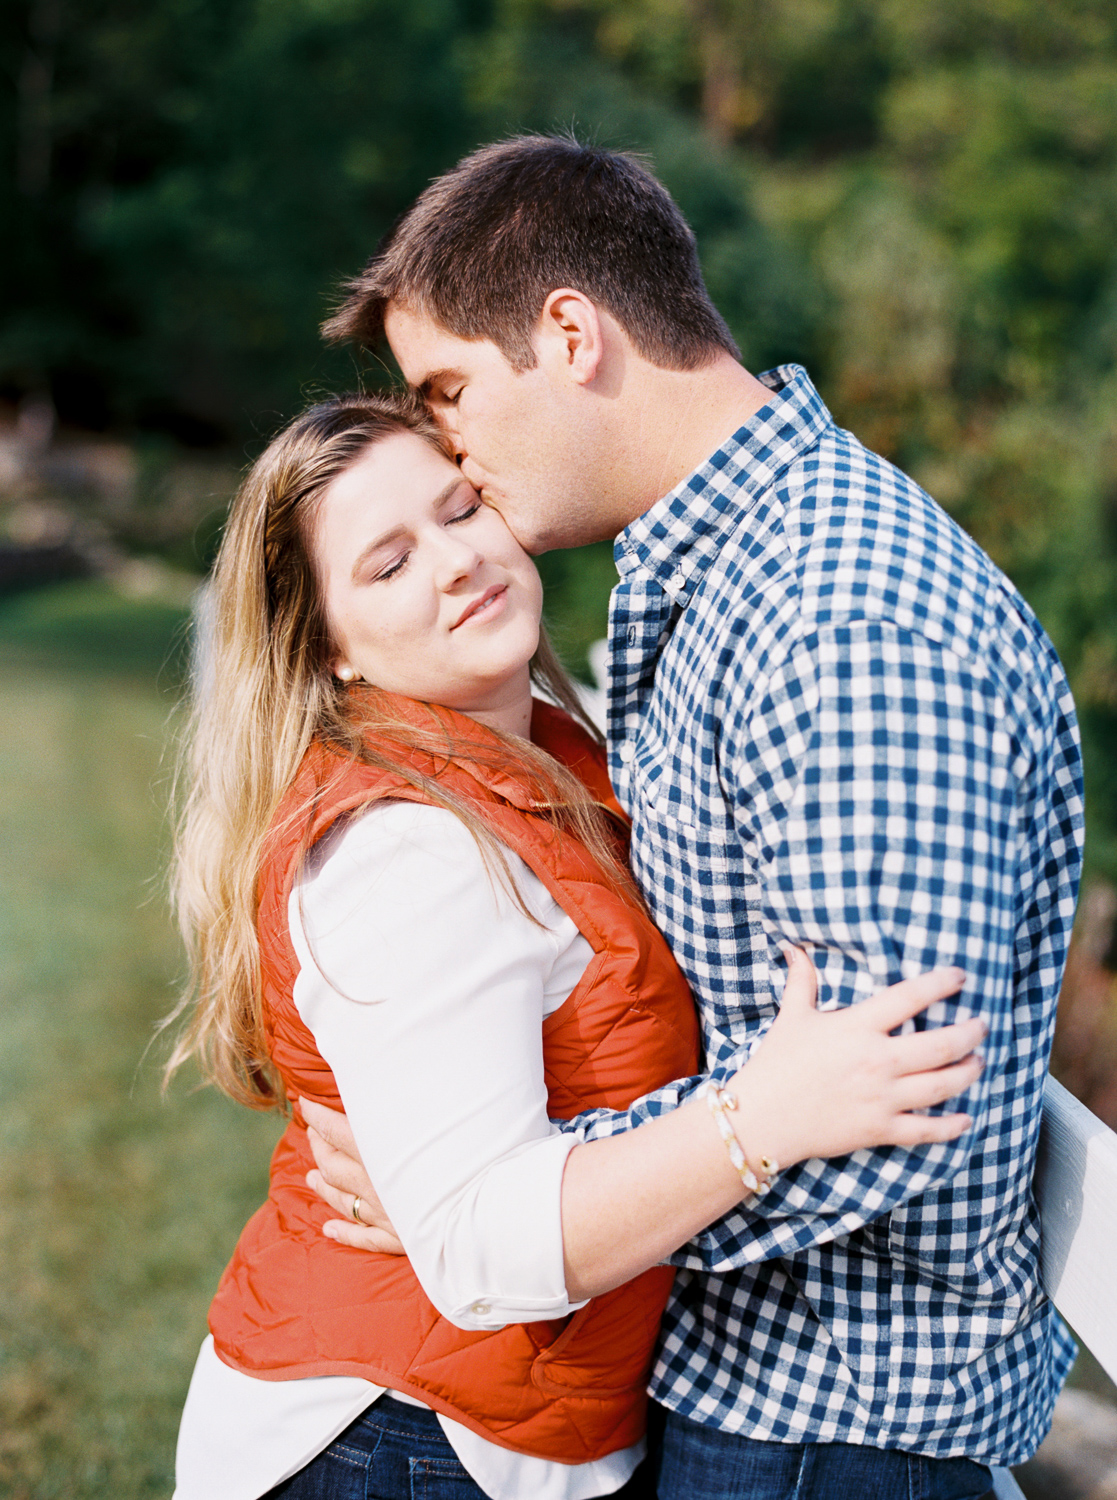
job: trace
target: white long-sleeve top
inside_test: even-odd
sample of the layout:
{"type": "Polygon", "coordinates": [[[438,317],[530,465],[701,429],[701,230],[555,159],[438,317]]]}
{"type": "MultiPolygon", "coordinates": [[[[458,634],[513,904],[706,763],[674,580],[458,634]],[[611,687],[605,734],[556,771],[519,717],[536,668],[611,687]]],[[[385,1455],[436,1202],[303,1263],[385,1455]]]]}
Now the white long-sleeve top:
{"type": "MultiPolygon", "coordinates": [[[[335,1077],[364,1162],[427,1295],[440,1312],[461,1328],[482,1329],[562,1316],[578,1307],[566,1298],[560,1208],[561,1179],[574,1136],[558,1132],[547,1119],[541,1022],[567,999],[592,955],[589,945],[538,879],[509,851],[509,869],[535,922],[525,915],[504,883],[487,871],[474,839],[454,815],[422,804],[383,803],[338,827],[315,847],[290,898],[289,927],[300,966],[293,1001],[335,1077]]],[[[223,1364],[207,1338],[195,1368],[179,1435],[176,1500],[253,1500],[303,1467],[384,1391],[370,1382],[343,1375],[282,1382],[256,1380],[223,1364]]],[[[642,1456],[642,1444],[590,1464],[566,1465],[510,1453],[441,1414],[438,1419],[464,1467],[492,1500],[583,1500],[620,1489],[642,1456]]]]}

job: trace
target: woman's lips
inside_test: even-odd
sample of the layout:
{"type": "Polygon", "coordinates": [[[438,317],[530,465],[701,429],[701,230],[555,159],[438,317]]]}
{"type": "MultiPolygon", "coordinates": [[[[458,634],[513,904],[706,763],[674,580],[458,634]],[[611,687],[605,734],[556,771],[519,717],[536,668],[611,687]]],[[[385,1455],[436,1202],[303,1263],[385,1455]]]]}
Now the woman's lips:
{"type": "Polygon", "coordinates": [[[488,611],[494,600],[503,599],[507,591],[507,585],[494,585],[487,589],[470,604],[451,628],[455,629],[483,611],[488,611]]]}

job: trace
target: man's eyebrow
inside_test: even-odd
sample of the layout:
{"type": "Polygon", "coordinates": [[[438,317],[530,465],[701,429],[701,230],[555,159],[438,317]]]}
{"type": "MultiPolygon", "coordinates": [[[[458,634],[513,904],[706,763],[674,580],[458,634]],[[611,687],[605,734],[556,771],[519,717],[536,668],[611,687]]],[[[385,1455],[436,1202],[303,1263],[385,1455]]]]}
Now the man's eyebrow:
{"type": "Polygon", "coordinates": [[[460,371],[448,367],[430,372],[416,388],[419,395],[425,400],[429,400],[433,387],[451,383],[462,378],[460,371]]]}
{"type": "MultiPolygon", "coordinates": [[[[351,579],[356,582],[359,574],[369,559],[379,550],[389,545],[408,530],[404,524],[398,524],[370,542],[361,552],[355,561],[351,573],[351,579]]],[[[432,503],[432,509],[436,511],[443,507],[462,485],[468,483],[460,474],[445,486],[432,503]]]]}

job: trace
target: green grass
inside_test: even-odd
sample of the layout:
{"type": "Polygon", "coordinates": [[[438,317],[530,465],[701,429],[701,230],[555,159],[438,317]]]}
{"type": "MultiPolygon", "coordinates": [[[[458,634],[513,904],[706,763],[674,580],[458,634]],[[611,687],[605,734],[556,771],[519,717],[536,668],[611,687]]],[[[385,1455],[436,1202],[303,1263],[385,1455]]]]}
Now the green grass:
{"type": "Polygon", "coordinates": [[[87,672],[107,672],[114,676],[131,675],[169,686],[180,680],[186,656],[188,611],[182,604],[159,598],[125,598],[105,582],[91,579],[0,598],[0,659],[40,667],[68,666],[87,672]]]}
{"type": "Polygon", "coordinates": [[[9,602],[0,612],[0,1095],[0,1253],[5,1269],[0,1321],[0,1493],[13,1499],[167,1496],[171,1491],[176,1422],[213,1288],[244,1221],[265,1192],[267,1159],[279,1121],[251,1114],[183,1080],[165,1103],[159,1094],[157,1053],[144,1057],[155,1022],[170,1006],[180,956],[158,883],[165,851],[160,782],[170,699],[154,685],[182,612],[113,602],[87,585],[9,602]],[[122,667],[113,671],[112,652],[121,645],[122,667]]]}

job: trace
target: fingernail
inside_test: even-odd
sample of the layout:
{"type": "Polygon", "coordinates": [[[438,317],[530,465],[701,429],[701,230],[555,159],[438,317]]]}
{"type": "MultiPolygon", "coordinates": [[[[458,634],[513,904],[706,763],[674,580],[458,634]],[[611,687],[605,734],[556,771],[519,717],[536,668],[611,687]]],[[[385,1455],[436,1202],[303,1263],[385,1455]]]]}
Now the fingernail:
{"type": "Polygon", "coordinates": [[[328,1222],[323,1228],[323,1235],[332,1240],[337,1240],[337,1235],[333,1227],[332,1222],[328,1222]]]}
{"type": "Polygon", "coordinates": [[[983,1053],[975,1051],[972,1055],[982,1069],[985,1065],[986,1060],[983,1053]]]}
{"type": "Polygon", "coordinates": [[[958,967],[952,967],[950,973],[952,978],[959,986],[963,986],[967,982],[968,978],[967,972],[958,967]]]}

